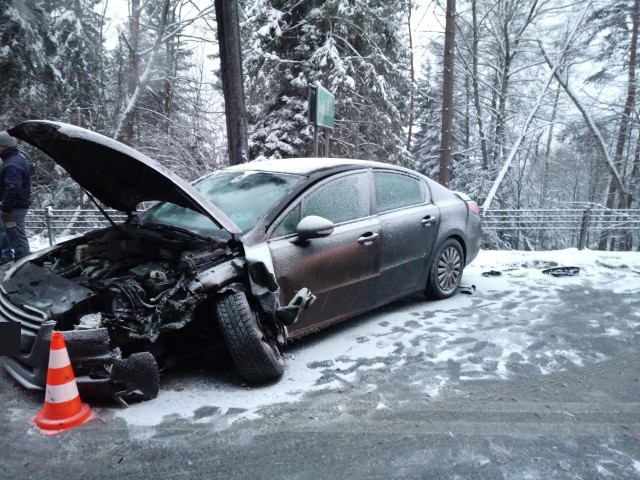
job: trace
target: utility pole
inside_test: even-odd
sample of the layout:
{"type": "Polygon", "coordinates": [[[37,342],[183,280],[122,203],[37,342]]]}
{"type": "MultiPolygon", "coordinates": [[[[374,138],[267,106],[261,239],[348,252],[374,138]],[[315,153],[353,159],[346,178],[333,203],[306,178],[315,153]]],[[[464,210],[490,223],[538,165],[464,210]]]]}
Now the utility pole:
{"type": "Polygon", "coordinates": [[[224,94],[229,160],[230,166],[248,162],[248,141],[241,54],[238,6],[237,0],[215,0],[215,5],[217,24],[217,32],[219,47],[221,67],[221,76],[224,94]]]}
{"type": "Polygon", "coordinates": [[[449,187],[450,175],[451,153],[453,142],[453,137],[452,133],[454,109],[453,100],[454,72],[454,53],[455,31],[455,15],[456,5],[455,0],[447,0],[445,31],[445,40],[443,66],[443,96],[442,119],[441,140],[439,172],[439,183],[446,187],[449,187]]]}

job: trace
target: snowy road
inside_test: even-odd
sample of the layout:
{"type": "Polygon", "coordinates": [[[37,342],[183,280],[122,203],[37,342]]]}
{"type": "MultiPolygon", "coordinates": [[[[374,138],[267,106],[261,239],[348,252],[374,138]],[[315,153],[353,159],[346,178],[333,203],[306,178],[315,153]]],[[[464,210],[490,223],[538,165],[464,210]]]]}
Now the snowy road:
{"type": "Polygon", "coordinates": [[[567,250],[558,252],[483,252],[465,272],[462,285],[475,288],[471,294],[460,294],[445,301],[427,302],[420,296],[406,299],[287,349],[286,371],[283,380],[272,386],[246,389],[228,381],[212,381],[208,372],[187,379],[173,376],[150,408],[147,402],[118,412],[129,424],[150,426],[160,423],[165,416],[193,418],[200,407],[213,408],[228,421],[259,417],[261,408],[283,402],[294,402],[310,392],[334,391],[346,388],[358,388],[372,392],[383,391],[390,378],[402,377],[403,389],[415,394],[435,398],[442,392],[460,389],[470,380],[509,379],[548,374],[559,370],[606,360],[621,347],[640,340],[640,254],[605,254],[586,251],[567,250]],[[544,269],[558,265],[582,267],[579,275],[558,277],[541,273],[544,269]],[[490,271],[502,272],[500,276],[483,276],[490,271]]]}
{"type": "Polygon", "coordinates": [[[39,407],[39,398],[16,387],[4,374],[0,378],[0,399],[6,407],[0,415],[4,442],[15,447],[8,463],[34,476],[41,471],[38,462],[21,467],[25,454],[63,448],[61,472],[83,463],[82,454],[110,472],[146,477],[157,471],[178,476],[207,472],[220,478],[309,478],[321,467],[329,479],[348,471],[351,478],[566,478],[640,478],[640,279],[640,253],[613,253],[567,250],[552,252],[483,252],[464,273],[463,282],[469,292],[441,302],[427,302],[417,295],[291,346],[287,351],[285,376],[278,384],[259,388],[242,387],[228,365],[213,371],[177,372],[163,377],[159,398],[123,409],[97,406],[99,420],[46,442],[27,421],[39,407]],[[558,265],[580,267],[579,275],[554,277],[541,271],[558,265]],[[87,433],[101,449],[87,451],[87,433]],[[376,451],[376,455],[359,465],[358,460],[376,451]],[[274,451],[280,448],[288,454],[281,459],[274,451]],[[261,467],[264,475],[250,475],[261,467]]]}

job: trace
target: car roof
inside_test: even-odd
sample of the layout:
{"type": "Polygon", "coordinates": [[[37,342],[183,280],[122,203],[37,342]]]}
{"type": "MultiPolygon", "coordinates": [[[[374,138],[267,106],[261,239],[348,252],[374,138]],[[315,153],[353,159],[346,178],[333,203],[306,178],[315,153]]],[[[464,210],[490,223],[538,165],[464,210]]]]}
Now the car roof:
{"type": "Polygon", "coordinates": [[[385,168],[415,173],[407,169],[393,165],[375,161],[335,158],[315,158],[299,158],[277,159],[254,161],[229,167],[228,170],[240,170],[244,171],[248,170],[295,174],[308,176],[320,173],[330,174],[333,171],[340,171],[361,168],[385,168]]]}

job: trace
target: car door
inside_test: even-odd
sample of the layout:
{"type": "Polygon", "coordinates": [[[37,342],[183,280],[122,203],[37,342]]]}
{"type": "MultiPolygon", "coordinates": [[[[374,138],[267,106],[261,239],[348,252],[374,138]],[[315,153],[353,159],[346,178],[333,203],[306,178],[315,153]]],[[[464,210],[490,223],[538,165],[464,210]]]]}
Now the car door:
{"type": "Polygon", "coordinates": [[[325,181],[306,193],[276,221],[268,243],[272,258],[275,274],[281,290],[280,295],[282,303],[288,303],[299,289],[306,287],[318,297],[309,310],[303,312],[297,322],[289,328],[290,336],[294,337],[367,309],[375,302],[376,280],[378,276],[380,251],[379,236],[379,223],[375,215],[371,215],[371,202],[369,174],[366,170],[355,173],[342,174],[325,181]],[[308,215],[316,215],[332,221],[335,225],[334,231],[327,237],[312,239],[305,242],[296,242],[295,227],[300,220],[308,215]]]}
{"type": "Polygon", "coordinates": [[[405,173],[385,170],[375,170],[374,176],[376,207],[380,224],[380,243],[381,247],[380,272],[377,299],[382,303],[425,288],[430,254],[435,242],[440,220],[439,208],[431,202],[427,184],[419,178],[405,173]]]}

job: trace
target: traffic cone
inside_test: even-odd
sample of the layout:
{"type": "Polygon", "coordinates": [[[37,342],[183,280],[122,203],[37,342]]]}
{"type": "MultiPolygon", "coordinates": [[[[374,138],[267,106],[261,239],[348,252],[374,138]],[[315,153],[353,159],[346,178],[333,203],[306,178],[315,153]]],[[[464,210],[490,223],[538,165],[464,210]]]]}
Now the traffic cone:
{"type": "Polygon", "coordinates": [[[81,401],[62,332],[52,332],[44,407],[36,415],[34,421],[44,434],[49,435],[58,433],[75,427],[96,417],[89,406],[81,401]]]}

